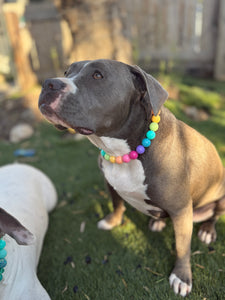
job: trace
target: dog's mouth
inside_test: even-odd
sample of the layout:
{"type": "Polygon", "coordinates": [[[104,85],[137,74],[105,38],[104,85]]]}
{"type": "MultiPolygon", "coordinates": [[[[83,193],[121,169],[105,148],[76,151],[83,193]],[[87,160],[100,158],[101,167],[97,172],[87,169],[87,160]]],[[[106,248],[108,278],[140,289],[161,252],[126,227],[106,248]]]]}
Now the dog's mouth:
{"type": "Polygon", "coordinates": [[[49,105],[44,103],[39,106],[39,108],[41,112],[47,120],[51,123],[59,130],[65,130],[69,128],[71,128],[75,130],[77,132],[83,135],[90,135],[94,133],[94,131],[88,128],[82,127],[77,127],[68,123],[59,116],[49,105]]]}

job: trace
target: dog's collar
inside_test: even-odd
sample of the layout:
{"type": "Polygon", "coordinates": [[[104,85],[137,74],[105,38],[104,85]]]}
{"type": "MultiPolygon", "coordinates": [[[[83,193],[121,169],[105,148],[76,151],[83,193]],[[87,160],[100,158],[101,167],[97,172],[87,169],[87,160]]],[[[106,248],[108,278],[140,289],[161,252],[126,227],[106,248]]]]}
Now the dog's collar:
{"type": "Polygon", "coordinates": [[[112,163],[122,164],[123,162],[126,163],[131,162],[129,161],[137,159],[139,155],[143,154],[145,152],[145,148],[147,148],[151,145],[151,141],[155,138],[156,134],[155,133],[158,129],[158,123],[160,122],[160,118],[159,113],[157,116],[153,115],[152,116],[151,120],[152,122],[150,123],[149,128],[150,129],[146,134],[146,138],[143,139],[141,144],[136,147],[136,150],[130,152],[130,153],[122,155],[123,156],[112,156],[108,154],[102,149],[100,149],[100,152],[103,158],[108,161],[112,163]]]}
{"type": "Polygon", "coordinates": [[[4,269],[7,264],[7,262],[5,258],[7,254],[7,251],[4,249],[6,245],[6,242],[2,239],[0,237],[0,281],[2,281],[3,277],[4,269]]]}

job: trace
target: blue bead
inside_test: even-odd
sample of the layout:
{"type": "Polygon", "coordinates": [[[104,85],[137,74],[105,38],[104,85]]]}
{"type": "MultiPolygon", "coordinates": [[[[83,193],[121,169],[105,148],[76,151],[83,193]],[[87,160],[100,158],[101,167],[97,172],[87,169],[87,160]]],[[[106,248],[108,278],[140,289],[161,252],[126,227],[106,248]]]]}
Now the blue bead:
{"type": "Polygon", "coordinates": [[[0,239],[0,250],[1,250],[5,247],[6,243],[4,240],[0,239]]]}
{"type": "Polygon", "coordinates": [[[147,138],[144,138],[142,141],[142,145],[145,147],[149,147],[151,145],[151,141],[147,138]]]}
{"type": "Polygon", "coordinates": [[[154,131],[150,130],[151,131],[148,131],[146,135],[148,139],[152,140],[153,139],[154,139],[156,135],[154,131]]]}
{"type": "Polygon", "coordinates": [[[7,262],[5,258],[1,258],[3,259],[0,259],[0,268],[4,268],[7,264],[7,262]]]}
{"type": "Polygon", "coordinates": [[[0,252],[0,259],[5,258],[7,254],[7,251],[5,249],[1,249],[0,252]]]}
{"type": "Polygon", "coordinates": [[[105,153],[106,154],[104,150],[100,150],[102,151],[100,152],[103,157],[104,157],[105,153]]]}

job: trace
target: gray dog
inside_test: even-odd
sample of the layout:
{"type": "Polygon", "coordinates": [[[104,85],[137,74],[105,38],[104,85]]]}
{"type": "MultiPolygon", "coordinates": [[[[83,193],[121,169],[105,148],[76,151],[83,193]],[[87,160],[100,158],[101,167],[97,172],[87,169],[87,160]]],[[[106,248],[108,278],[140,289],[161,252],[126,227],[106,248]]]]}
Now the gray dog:
{"type": "Polygon", "coordinates": [[[112,198],[114,211],[98,223],[99,228],[108,230],[121,223],[124,210],[124,200],[145,214],[153,218],[150,222],[150,229],[154,231],[161,231],[165,225],[164,218],[169,216],[172,220],[175,232],[177,259],[169,280],[175,293],[184,296],[188,295],[192,288],[192,276],[190,262],[191,241],[193,222],[204,222],[201,226],[198,234],[201,241],[208,244],[216,240],[215,224],[220,215],[225,214],[225,173],[224,168],[214,146],[203,136],[182,122],[176,119],[163,105],[169,95],[156,80],[137,66],[131,66],[120,62],[108,60],[95,60],[78,62],[71,65],[63,78],[48,79],[44,83],[39,102],[39,107],[43,115],[59,129],[72,128],[81,134],[86,135],[93,144],[102,149],[99,161],[100,166],[105,176],[112,198]]]}

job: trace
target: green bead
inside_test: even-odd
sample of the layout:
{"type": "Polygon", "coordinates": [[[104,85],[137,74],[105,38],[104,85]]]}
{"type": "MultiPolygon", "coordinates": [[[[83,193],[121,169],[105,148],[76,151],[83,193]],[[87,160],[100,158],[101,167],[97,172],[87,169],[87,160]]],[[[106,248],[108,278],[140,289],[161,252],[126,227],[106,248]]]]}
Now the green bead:
{"type": "Polygon", "coordinates": [[[6,242],[4,240],[0,239],[0,250],[1,250],[6,246],[6,242]]]}
{"type": "Polygon", "coordinates": [[[0,281],[2,281],[3,277],[1,273],[0,276],[0,281]]]}
{"type": "Polygon", "coordinates": [[[110,159],[110,155],[106,154],[104,156],[105,160],[109,161],[110,159]]]}
{"type": "Polygon", "coordinates": [[[149,127],[150,130],[154,131],[154,132],[158,130],[159,126],[157,123],[153,122],[152,122],[149,127]]]}
{"type": "Polygon", "coordinates": [[[4,273],[4,268],[1,268],[0,270],[0,274],[4,273]]]}

